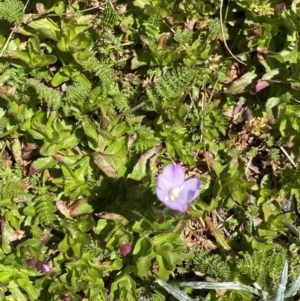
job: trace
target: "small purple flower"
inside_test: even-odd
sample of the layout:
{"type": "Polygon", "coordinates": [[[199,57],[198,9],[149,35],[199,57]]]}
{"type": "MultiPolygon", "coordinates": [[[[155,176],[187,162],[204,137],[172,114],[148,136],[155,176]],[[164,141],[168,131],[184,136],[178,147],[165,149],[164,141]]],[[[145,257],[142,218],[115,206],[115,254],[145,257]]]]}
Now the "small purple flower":
{"type": "Polygon", "coordinates": [[[160,175],[158,175],[157,180],[156,194],[159,200],[165,204],[168,208],[182,212],[186,212],[188,208],[188,204],[197,198],[201,182],[198,178],[192,178],[185,181],[185,172],[183,167],[179,164],[175,165],[174,164],[170,164],[165,167],[160,175]]]}
{"type": "Polygon", "coordinates": [[[47,263],[43,262],[38,262],[37,265],[37,269],[43,273],[45,274],[49,274],[51,272],[51,268],[47,263]]]}

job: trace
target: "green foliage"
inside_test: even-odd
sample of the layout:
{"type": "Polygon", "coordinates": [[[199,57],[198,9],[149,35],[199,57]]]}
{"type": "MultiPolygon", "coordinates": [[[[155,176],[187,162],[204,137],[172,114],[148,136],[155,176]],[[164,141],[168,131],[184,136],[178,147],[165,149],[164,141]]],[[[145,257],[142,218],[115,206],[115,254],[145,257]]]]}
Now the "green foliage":
{"type": "Polygon", "coordinates": [[[194,260],[193,258],[193,263],[195,267],[196,271],[204,275],[209,276],[217,280],[218,281],[224,281],[228,280],[231,271],[229,265],[223,260],[222,259],[220,255],[216,254],[212,254],[208,251],[203,251],[196,254],[194,260]]]}
{"type": "Polygon", "coordinates": [[[116,24],[117,26],[118,21],[118,17],[117,13],[114,8],[109,6],[110,7],[105,8],[102,14],[100,19],[100,23],[103,27],[105,29],[112,29],[116,24]]]}
{"type": "MultiPolygon", "coordinates": [[[[285,259],[289,261],[289,279],[296,279],[300,267],[292,253],[299,254],[299,234],[296,228],[300,204],[299,158],[300,152],[299,35],[300,27],[298,1],[280,1],[158,0],[115,1],[111,3],[83,1],[29,1],[24,12],[24,1],[0,0],[0,115],[0,147],[1,157],[0,180],[1,233],[0,248],[0,299],[12,301],[65,300],[126,301],[175,299],[153,283],[157,279],[180,281],[191,277],[193,273],[204,280],[206,276],[219,281],[233,281],[248,285],[246,292],[216,289],[207,281],[208,288],[192,298],[212,300],[253,300],[258,290],[253,291],[255,282],[267,292],[275,295],[285,259]],[[156,179],[161,167],[171,163],[184,164],[187,179],[194,176],[202,180],[199,197],[189,205],[188,213],[182,215],[165,208],[155,195],[156,179]],[[207,227],[205,218],[208,214],[216,225],[207,227]],[[213,246],[217,246],[213,252],[197,250],[213,246]],[[44,272],[44,263],[50,272],[44,272]]],[[[185,293],[194,294],[192,288],[185,288],[185,293]]]]}
{"type": "Polygon", "coordinates": [[[51,224],[56,218],[55,213],[57,209],[55,207],[53,198],[49,195],[45,194],[40,195],[34,199],[34,202],[36,202],[36,210],[37,216],[39,219],[42,225],[47,226],[51,225],[51,224]]]}
{"type": "Polygon", "coordinates": [[[108,95],[116,93],[115,92],[116,86],[115,81],[116,83],[116,77],[114,72],[112,68],[108,65],[103,62],[99,63],[95,69],[95,73],[97,77],[99,77],[101,85],[101,93],[103,97],[105,99],[108,95]]]}
{"type": "Polygon", "coordinates": [[[159,108],[159,104],[163,106],[170,107],[174,101],[184,98],[184,93],[188,93],[189,84],[190,86],[195,76],[195,72],[192,68],[186,67],[179,67],[166,72],[160,79],[155,82],[154,86],[147,86],[146,93],[148,98],[148,102],[149,110],[156,110],[159,108]]]}
{"type": "Polygon", "coordinates": [[[5,199],[12,199],[24,194],[25,192],[21,184],[22,174],[20,167],[18,163],[16,163],[14,167],[15,168],[8,168],[3,165],[1,170],[0,173],[1,180],[0,191],[0,199],[4,200],[5,199]]]}
{"type": "Polygon", "coordinates": [[[147,36],[151,39],[157,40],[159,38],[160,28],[161,24],[162,26],[162,19],[157,9],[152,6],[148,5],[146,5],[146,12],[148,16],[147,21],[143,23],[147,36]]]}
{"type": "Polygon", "coordinates": [[[151,300],[156,301],[164,301],[166,297],[166,293],[162,290],[156,289],[154,295],[153,295],[151,300]]]}
{"type": "Polygon", "coordinates": [[[6,127],[9,122],[8,118],[6,117],[1,117],[0,122],[0,132],[3,132],[4,131],[6,127]]]}
{"type": "Polygon", "coordinates": [[[155,84],[155,90],[158,96],[162,97],[161,98],[169,100],[179,98],[189,85],[191,84],[194,77],[194,72],[192,68],[186,67],[178,67],[177,69],[169,71],[155,84]]]}
{"type": "Polygon", "coordinates": [[[247,207],[247,211],[245,212],[245,216],[250,219],[257,216],[259,212],[259,207],[257,205],[253,204],[252,204],[247,207]]]}
{"type": "Polygon", "coordinates": [[[92,241],[88,244],[84,245],[83,249],[84,251],[89,253],[100,259],[103,259],[103,249],[102,249],[100,244],[99,241],[95,240],[90,240],[92,241]]]}
{"type": "Polygon", "coordinates": [[[65,100],[71,104],[75,105],[78,103],[83,102],[88,98],[90,93],[90,89],[83,83],[81,82],[77,82],[79,83],[74,83],[73,85],[69,86],[68,87],[65,98],[65,100]]]}
{"type": "Polygon", "coordinates": [[[193,36],[193,32],[189,30],[185,29],[184,30],[178,29],[177,30],[174,34],[174,40],[181,45],[189,45],[192,41],[193,36]]]}
{"type": "Polygon", "coordinates": [[[138,123],[135,127],[135,131],[137,135],[137,139],[134,144],[134,149],[139,153],[143,152],[148,149],[158,144],[160,142],[159,141],[154,135],[153,131],[149,128],[143,125],[138,125],[138,123]]]}
{"type": "Polygon", "coordinates": [[[277,246],[275,249],[267,252],[265,251],[255,251],[252,255],[248,254],[244,254],[244,258],[238,262],[238,268],[242,274],[246,275],[253,281],[257,282],[260,287],[264,290],[269,292],[274,295],[276,293],[281,275],[283,266],[286,260],[290,259],[287,250],[281,246],[277,246]]]}
{"type": "Polygon", "coordinates": [[[28,79],[26,83],[35,90],[39,99],[45,102],[46,105],[50,108],[54,110],[56,110],[60,108],[62,104],[62,94],[54,89],[49,87],[35,79],[30,78],[32,79],[28,79]]]}
{"type": "Polygon", "coordinates": [[[17,0],[5,0],[2,2],[0,2],[0,20],[5,20],[9,22],[19,24],[22,22],[24,5],[21,1],[17,0]]]}

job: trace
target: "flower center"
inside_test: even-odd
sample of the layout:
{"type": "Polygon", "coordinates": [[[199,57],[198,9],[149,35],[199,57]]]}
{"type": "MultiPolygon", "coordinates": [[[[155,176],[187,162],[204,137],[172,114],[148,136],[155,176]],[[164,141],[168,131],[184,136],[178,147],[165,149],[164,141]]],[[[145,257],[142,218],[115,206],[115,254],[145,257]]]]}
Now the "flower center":
{"type": "Polygon", "coordinates": [[[170,189],[167,197],[166,198],[167,201],[177,201],[179,197],[179,195],[183,187],[181,186],[182,187],[177,187],[170,189]]]}

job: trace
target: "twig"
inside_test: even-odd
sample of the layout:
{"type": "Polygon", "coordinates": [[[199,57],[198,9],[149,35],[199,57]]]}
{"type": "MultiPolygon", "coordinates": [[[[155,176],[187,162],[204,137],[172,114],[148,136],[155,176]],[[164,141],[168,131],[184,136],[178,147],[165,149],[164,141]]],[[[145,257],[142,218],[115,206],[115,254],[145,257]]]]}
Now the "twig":
{"type": "Polygon", "coordinates": [[[247,179],[248,179],[248,175],[247,177],[248,174],[248,171],[251,165],[252,161],[254,157],[251,157],[247,164],[245,174],[247,179]]]}
{"type": "Polygon", "coordinates": [[[297,168],[297,166],[293,160],[289,155],[285,149],[281,146],[280,147],[280,148],[282,151],[286,156],[295,168],[296,166],[297,168]]]}
{"type": "MultiPolygon", "coordinates": [[[[15,31],[19,25],[16,24],[12,30],[8,38],[1,51],[0,56],[1,58],[3,55],[3,54],[7,47],[15,31]]],[[[26,4],[25,4],[23,9],[22,12],[24,13],[30,1],[31,0],[27,0],[26,4]]]]}
{"type": "Polygon", "coordinates": [[[239,59],[232,53],[227,44],[224,30],[223,19],[222,13],[223,5],[223,1],[225,0],[220,0],[220,17],[221,29],[223,40],[225,47],[232,56],[235,59],[239,62],[244,65],[247,65],[239,59]]]}
{"type": "Polygon", "coordinates": [[[220,221],[223,223],[224,221],[224,219],[220,216],[216,210],[213,210],[213,214],[215,214],[219,220],[220,221]]]}
{"type": "Polygon", "coordinates": [[[81,13],[89,11],[100,8],[107,4],[108,2],[104,3],[104,4],[92,7],[82,10],[80,10],[72,12],[58,14],[50,13],[35,14],[31,14],[31,17],[36,18],[42,17],[43,16],[50,17],[61,16],[65,16],[75,14],[81,13]]]}

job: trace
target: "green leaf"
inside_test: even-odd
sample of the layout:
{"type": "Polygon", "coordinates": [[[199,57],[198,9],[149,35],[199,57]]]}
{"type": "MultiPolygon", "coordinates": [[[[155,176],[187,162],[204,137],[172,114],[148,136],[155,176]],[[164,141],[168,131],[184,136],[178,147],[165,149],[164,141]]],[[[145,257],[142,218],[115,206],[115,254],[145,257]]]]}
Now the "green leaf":
{"type": "Polygon", "coordinates": [[[64,73],[62,68],[60,68],[58,72],[57,71],[52,79],[51,83],[53,87],[57,87],[61,85],[62,83],[67,82],[70,78],[69,76],[64,73]]]}
{"type": "Polygon", "coordinates": [[[125,171],[124,168],[125,158],[121,158],[117,155],[110,154],[106,154],[101,152],[97,152],[93,154],[94,161],[95,163],[101,171],[109,177],[113,178],[117,178],[123,175],[125,171]]]}
{"type": "Polygon", "coordinates": [[[246,92],[249,87],[249,86],[257,76],[254,72],[248,72],[232,83],[230,87],[229,88],[225,90],[225,94],[229,94],[233,95],[240,94],[246,92]]]}
{"type": "Polygon", "coordinates": [[[22,293],[17,284],[13,281],[11,281],[8,286],[8,288],[12,294],[15,299],[15,300],[20,301],[28,301],[27,297],[22,293]]]}
{"type": "Polygon", "coordinates": [[[42,33],[45,37],[49,38],[57,42],[60,31],[59,27],[50,19],[48,18],[43,18],[37,19],[33,21],[32,22],[31,17],[32,16],[28,15],[28,19],[27,23],[25,20],[25,22],[30,28],[34,29],[38,32],[42,33]]]}
{"type": "Polygon", "coordinates": [[[88,214],[93,212],[99,205],[99,202],[98,205],[94,202],[89,201],[88,199],[84,198],[85,199],[81,199],[75,202],[75,204],[70,207],[69,210],[70,216],[75,217],[85,214],[88,214]]]}
{"type": "Polygon", "coordinates": [[[189,287],[193,289],[200,290],[211,290],[209,289],[215,290],[219,289],[232,290],[240,290],[245,291],[258,296],[260,297],[264,297],[268,296],[268,293],[244,284],[236,282],[211,282],[191,281],[181,281],[183,282],[178,282],[172,283],[173,286],[180,287],[189,287]]]}
{"type": "Polygon", "coordinates": [[[8,283],[9,282],[14,278],[15,274],[13,271],[1,271],[0,269],[0,282],[4,284],[4,283],[8,283]]]}
{"type": "Polygon", "coordinates": [[[168,280],[169,276],[169,267],[167,263],[167,262],[163,256],[156,254],[156,259],[158,263],[159,268],[158,269],[158,275],[161,279],[166,280],[168,280]]]}
{"type": "Polygon", "coordinates": [[[148,274],[152,259],[156,256],[153,250],[153,244],[150,238],[146,237],[140,237],[136,243],[132,253],[137,266],[138,271],[138,275],[141,277],[146,277],[148,274]]]}
{"type": "Polygon", "coordinates": [[[128,177],[134,180],[138,181],[142,180],[143,176],[144,178],[146,174],[146,166],[147,162],[152,156],[156,154],[161,150],[161,146],[156,146],[148,150],[143,154],[141,156],[138,161],[134,167],[132,172],[128,177]]]}
{"type": "Polygon", "coordinates": [[[31,281],[27,280],[23,278],[19,278],[14,281],[24,290],[25,290],[29,297],[30,301],[34,301],[38,300],[39,295],[39,291],[32,285],[31,281]]]}
{"type": "MultiPolygon", "coordinates": [[[[169,293],[177,299],[177,300],[182,301],[194,301],[193,299],[183,292],[176,287],[162,280],[155,280],[155,283],[157,283],[162,287],[168,291],[168,293],[169,293]]],[[[204,300],[206,299],[200,297],[201,299],[199,300],[204,300]]]]}
{"type": "Polygon", "coordinates": [[[285,298],[288,298],[296,295],[299,289],[300,285],[300,274],[293,283],[287,290],[285,294],[285,298]]]}
{"type": "Polygon", "coordinates": [[[284,266],[281,277],[280,281],[278,285],[278,289],[274,301],[283,301],[285,300],[285,296],[284,292],[285,292],[288,280],[288,262],[286,261],[284,265],[284,266]]]}

